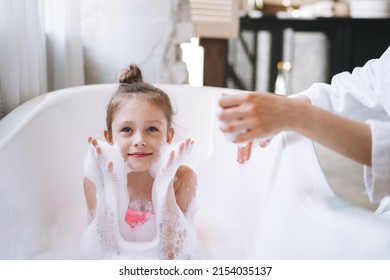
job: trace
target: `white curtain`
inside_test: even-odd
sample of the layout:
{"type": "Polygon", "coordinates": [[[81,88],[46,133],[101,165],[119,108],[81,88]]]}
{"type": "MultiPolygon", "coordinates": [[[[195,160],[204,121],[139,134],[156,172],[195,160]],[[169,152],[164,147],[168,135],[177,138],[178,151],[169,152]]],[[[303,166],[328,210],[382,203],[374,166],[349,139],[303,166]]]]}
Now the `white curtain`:
{"type": "Polygon", "coordinates": [[[80,5],[79,0],[45,0],[45,27],[47,43],[47,48],[48,90],[51,91],[57,89],[80,85],[84,85],[84,69],[81,34],[80,21],[80,5]]]}
{"type": "Polygon", "coordinates": [[[0,0],[0,118],[24,102],[47,91],[77,85],[82,85],[84,81],[82,50],[79,23],[79,0],[0,0]]]}
{"type": "Polygon", "coordinates": [[[47,90],[45,44],[45,39],[42,21],[40,17],[42,10],[38,0],[0,0],[0,86],[1,100],[0,117],[4,115],[25,101],[47,90]]]}

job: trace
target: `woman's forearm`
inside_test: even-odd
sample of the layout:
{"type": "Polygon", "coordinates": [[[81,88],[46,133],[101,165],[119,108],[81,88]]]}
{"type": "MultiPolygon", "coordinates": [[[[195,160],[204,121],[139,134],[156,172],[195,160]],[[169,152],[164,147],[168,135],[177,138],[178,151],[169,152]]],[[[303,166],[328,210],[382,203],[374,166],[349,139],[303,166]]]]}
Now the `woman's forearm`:
{"type": "Polygon", "coordinates": [[[366,165],[371,166],[371,131],[369,125],[354,120],[348,119],[314,106],[307,102],[302,102],[302,99],[287,99],[291,104],[291,111],[290,129],[294,130],[303,135],[351,159],[366,165]]]}

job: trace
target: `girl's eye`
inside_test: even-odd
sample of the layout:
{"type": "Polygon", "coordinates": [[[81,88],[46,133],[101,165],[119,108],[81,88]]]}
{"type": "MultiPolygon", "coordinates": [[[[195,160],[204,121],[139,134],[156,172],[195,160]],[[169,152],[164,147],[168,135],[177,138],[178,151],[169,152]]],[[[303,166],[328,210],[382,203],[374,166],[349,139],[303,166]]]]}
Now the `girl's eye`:
{"type": "Polygon", "coordinates": [[[155,132],[160,131],[155,127],[150,127],[146,130],[151,132],[155,132]]]}
{"type": "Polygon", "coordinates": [[[121,132],[126,132],[124,133],[132,132],[132,129],[129,127],[125,127],[121,129],[121,132]]]}

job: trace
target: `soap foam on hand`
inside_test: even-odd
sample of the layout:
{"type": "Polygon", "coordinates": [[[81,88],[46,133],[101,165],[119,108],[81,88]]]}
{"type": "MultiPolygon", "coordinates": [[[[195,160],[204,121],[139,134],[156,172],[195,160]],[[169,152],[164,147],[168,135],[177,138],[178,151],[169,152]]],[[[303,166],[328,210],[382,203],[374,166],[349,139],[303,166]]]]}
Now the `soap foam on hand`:
{"type": "MultiPolygon", "coordinates": [[[[244,132],[245,131],[238,131],[234,132],[223,132],[224,137],[227,141],[231,142],[235,142],[234,141],[238,135],[244,132]]],[[[239,148],[240,147],[243,147],[247,145],[247,142],[242,142],[244,143],[238,143],[239,148]]],[[[225,93],[223,93],[217,98],[219,99],[223,96],[229,95],[225,93]]],[[[222,110],[220,106],[218,106],[218,108],[217,113],[219,114],[222,110]]],[[[226,123],[220,120],[219,121],[220,127],[226,123]]]]}
{"type": "MultiPolygon", "coordinates": [[[[235,142],[234,141],[238,135],[242,133],[244,131],[237,131],[233,132],[223,132],[224,137],[227,141],[231,142],[235,142]]],[[[224,122],[220,121],[221,126],[225,124],[224,122]]]]}
{"type": "MultiPolygon", "coordinates": [[[[226,140],[230,142],[234,142],[234,141],[238,135],[244,132],[245,131],[239,131],[235,132],[225,132],[223,133],[226,140]]],[[[242,143],[238,143],[236,144],[240,147],[245,147],[247,144],[247,142],[240,142],[242,143]]]]}
{"type": "MultiPolygon", "coordinates": [[[[276,135],[272,134],[271,135],[267,135],[267,136],[252,140],[253,144],[253,147],[258,146],[264,147],[268,145],[271,141],[271,139],[276,135]]],[[[223,132],[224,137],[227,141],[232,142],[234,142],[237,136],[247,131],[245,130],[240,130],[242,131],[228,132],[223,132]]],[[[248,145],[248,141],[243,141],[245,142],[237,143],[238,148],[243,148],[247,146],[248,145]]],[[[224,122],[219,120],[220,126],[224,125],[226,123],[224,122]]],[[[219,99],[223,96],[228,94],[224,93],[220,95],[218,99],[219,99]]],[[[219,114],[222,110],[219,105],[218,108],[218,112],[219,114]]]]}

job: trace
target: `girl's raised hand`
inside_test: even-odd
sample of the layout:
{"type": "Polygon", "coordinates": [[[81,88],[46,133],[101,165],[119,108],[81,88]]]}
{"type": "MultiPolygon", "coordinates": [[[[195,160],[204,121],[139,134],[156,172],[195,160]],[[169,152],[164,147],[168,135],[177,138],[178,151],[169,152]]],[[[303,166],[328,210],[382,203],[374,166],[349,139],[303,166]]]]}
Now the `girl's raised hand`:
{"type": "Polygon", "coordinates": [[[170,169],[175,169],[175,172],[180,165],[183,164],[186,159],[190,156],[194,142],[190,139],[188,137],[185,141],[179,144],[177,151],[176,152],[174,148],[169,154],[169,156],[167,164],[163,167],[163,171],[167,172],[170,169]]]}
{"type": "Polygon", "coordinates": [[[93,147],[95,151],[95,159],[99,167],[103,170],[105,169],[106,170],[110,172],[114,171],[113,170],[113,162],[110,160],[109,159],[108,162],[106,158],[107,163],[105,165],[105,160],[103,155],[102,148],[99,144],[99,143],[96,139],[92,137],[88,137],[88,141],[93,147]]]}
{"type": "Polygon", "coordinates": [[[102,152],[101,148],[98,143],[96,139],[92,137],[88,137],[88,142],[95,148],[96,154],[99,158],[100,157],[102,156],[102,152]]]}
{"type": "Polygon", "coordinates": [[[194,142],[188,138],[181,143],[177,144],[172,147],[168,145],[166,152],[162,154],[162,156],[157,172],[156,176],[163,177],[161,176],[168,177],[171,179],[174,177],[177,170],[189,157],[191,154],[194,142]]]}

